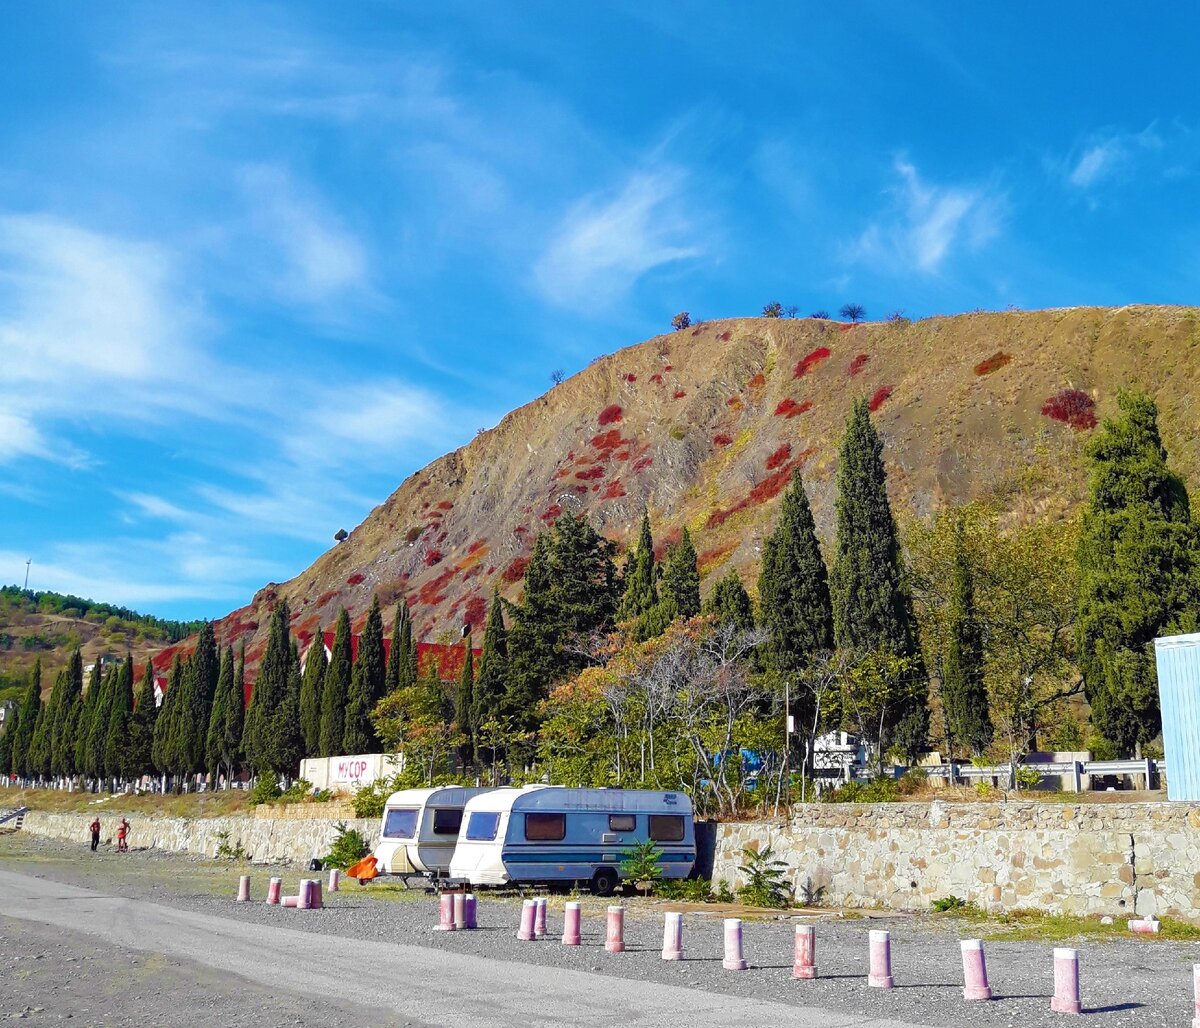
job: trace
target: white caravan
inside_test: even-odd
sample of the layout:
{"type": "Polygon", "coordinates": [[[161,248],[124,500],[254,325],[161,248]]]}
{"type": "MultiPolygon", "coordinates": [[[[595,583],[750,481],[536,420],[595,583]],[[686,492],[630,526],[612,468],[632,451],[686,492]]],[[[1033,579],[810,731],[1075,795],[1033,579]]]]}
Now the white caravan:
{"type": "Polygon", "coordinates": [[[383,872],[400,875],[424,875],[442,877],[446,876],[468,800],[490,791],[486,788],[444,787],[401,790],[389,796],[381,819],[380,838],[373,854],[383,872]]]}
{"type": "Polygon", "coordinates": [[[685,878],[691,873],[696,857],[692,804],[686,793],[631,790],[570,788],[534,785],[520,789],[502,788],[475,797],[467,803],[457,844],[449,868],[450,878],[476,885],[501,885],[512,882],[588,881],[594,894],[610,895],[621,881],[620,865],[632,846],[651,840],[662,850],[659,860],[664,878],[685,878]]]}

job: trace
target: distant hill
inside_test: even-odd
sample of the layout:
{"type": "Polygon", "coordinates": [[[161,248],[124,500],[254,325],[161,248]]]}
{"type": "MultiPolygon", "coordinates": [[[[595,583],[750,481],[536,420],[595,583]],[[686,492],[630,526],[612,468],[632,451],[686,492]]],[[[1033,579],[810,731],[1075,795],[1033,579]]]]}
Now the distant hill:
{"type": "Polygon", "coordinates": [[[694,536],[706,581],[734,566],[753,588],[763,538],[773,525],[778,498],[793,468],[802,467],[821,534],[831,542],[837,447],[852,398],[869,397],[885,442],[891,494],[900,519],[927,516],[941,505],[990,498],[1014,519],[1060,516],[1078,504],[1086,489],[1080,451],[1096,419],[1112,410],[1117,389],[1137,384],[1159,400],[1163,434],[1175,467],[1194,486],[1200,469],[1193,402],[1200,376],[1200,309],[1137,306],[975,314],[852,325],[823,320],[737,319],[716,321],[652,339],[610,355],[509,415],[496,427],[410,476],[344,540],[287,583],[268,585],[216,625],[221,641],[247,641],[252,662],[263,650],[268,612],[280,596],[291,602],[293,628],[306,643],[346,605],[358,626],[375,592],[386,606],[407,593],[420,639],[453,642],[464,619],[481,626],[493,583],[515,599],[535,535],[564,510],[585,511],[604,534],[625,545],[648,506],[658,543],[665,547],[686,524],[694,536]]]}

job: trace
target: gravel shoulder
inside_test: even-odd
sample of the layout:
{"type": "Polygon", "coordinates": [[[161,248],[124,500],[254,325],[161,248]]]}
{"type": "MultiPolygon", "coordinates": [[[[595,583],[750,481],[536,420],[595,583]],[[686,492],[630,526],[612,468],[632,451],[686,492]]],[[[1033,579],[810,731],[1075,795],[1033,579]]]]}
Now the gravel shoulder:
{"type": "MultiPolygon", "coordinates": [[[[326,910],[306,912],[232,902],[238,873],[251,874],[255,899],[262,900],[270,874],[284,877],[284,892],[294,892],[301,874],[293,869],[252,868],[150,852],[121,855],[9,835],[0,838],[0,869],[243,923],[249,926],[278,926],[342,940],[420,947],[439,955],[487,958],[515,966],[528,981],[531,967],[585,972],[638,983],[659,984],[737,1000],[730,1011],[759,1002],[831,1010],[857,1024],[901,1022],[946,1028],[1054,1025],[1062,1019],[1047,1009],[1053,987],[1051,943],[997,942],[987,944],[987,961],[997,1002],[964,1003],[958,940],[974,931],[969,925],[927,918],[818,919],[817,957],[820,979],[798,983],[791,977],[791,946],[796,918],[746,920],[745,933],[748,972],[726,972],[721,965],[721,918],[703,910],[684,914],[685,959],[677,964],[660,960],[662,914],[672,903],[626,899],[626,953],[614,956],[603,951],[603,900],[584,900],[584,945],[576,950],[558,944],[564,896],[551,896],[549,939],[533,944],[515,940],[520,900],[483,893],[479,904],[479,932],[435,933],[436,902],[422,893],[351,884],[327,899],[326,910]],[[886,992],[866,987],[867,931],[871,927],[891,930],[896,989],[886,992]]],[[[1155,1028],[1187,1024],[1192,1006],[1192,963],[1200,960],[1200,944],[1133,939],[1079,944],[1083,1000],[1092,1024],[1155,1028]]]]}

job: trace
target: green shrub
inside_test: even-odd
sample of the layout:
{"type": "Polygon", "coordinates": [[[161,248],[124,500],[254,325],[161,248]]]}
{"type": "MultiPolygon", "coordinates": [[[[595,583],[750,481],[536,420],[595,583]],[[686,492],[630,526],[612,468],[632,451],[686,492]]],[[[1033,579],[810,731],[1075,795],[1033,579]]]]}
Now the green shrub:
{"type": "Polygon", "coordinates": [[[1016,768],[1014,772],[1014,779],[1018,789],[1031,789],[1041,784],[1043,777],[1042,772],[1033,767],[1023,765],[1016,768]]]}
{"type": "Polygon", "coordinates": [[[901,791],[897,782],[893,779],[886,777],[880,777],[866,783],[853,781],[844,784],[828,795],[828,802],[849,803],[874,803],[895,802],[899,800],[901,791]]]}
{"type": "Polygon", "coordinates": [[[216,833],[219,840],[215,856],[219,859],[228,859],[236,861],[245,861],[249,856],[240,842],[234,847],[229,846],[229,832],[224,831],[216,833]]]}
{"type": "Polygon", "coordinates": [[[663,850],[655,844],[653,840],[647,840],[626,849],[623,853],[620,868],[621,875],[627,881],[638,883],[649,883],[650,888],[662,878],[662,868],[660,862],[663,850]]]}
{"type": "Polygon", "coordinates": [[[954,911],[961,909],[966,905],[966,901],[959,897],[951,895],[936,899],[930,903],[934,912],[940,913],[954,911]]]}
{"type": "Polygon", "coordinates": [[[911,796],[921,792],[928,785],[928,775],[924,768],[912,768],[904,774],[897,784],[898,793],[902,796],[911,796]]]}
{"type": "Polygon", "coordinates": [[[356,818],[373,819],[382,817],[387,799],[398,787],[394,778],[383,780],[378,780],[371,784],[360,787],[355,793],[352,800],[356,818]]]}
{"type": "Polygon", "coordinates": [[[708,879],[667,879],[656,883],[653,890],[654,895],[665,899],[692,902],[710,902],[714,899],[712,885],[708,879]]]}
{"type": "Polygon", "coordinates": [[[715,896],[716,901],[722,903],[732,903],[734,900],[734,896],[727,883],[723,879],[718,881],[715,896]]]}
{"type": "Polygon", "coordinates": [[[784,908],[790,906],[792,891],[786,880],[788,867],[785,861],[776,858],[769,846],[760,851],[744,848],[741,855],[745,863],[738,867],[746,880],[737,890],[737,897],[748,905],[763,907],[784,908]]]}
{"type": "Polygon", "coordinates": [[[309,799],[313,791],[312,783],[302,778],[296,780],[290,787],[278,796],[278,803],[301,803],[309,799]]]}
{"type": "Polygon", "coordinates": [[[324,867],[345,870],[366,856],[369,851],[368,843],[357,830],[348,828],[345,822],[339,822],[336,826],[337,835],[328,854],[322,860],[324,867]]]}
{"type": "Polygon", "coordinates": [[[262,773],[257,776],[249,798],[249,805],[254,806],[271,802],[279,798],[281,794],[277,779],[273,773],[262,773]]]}

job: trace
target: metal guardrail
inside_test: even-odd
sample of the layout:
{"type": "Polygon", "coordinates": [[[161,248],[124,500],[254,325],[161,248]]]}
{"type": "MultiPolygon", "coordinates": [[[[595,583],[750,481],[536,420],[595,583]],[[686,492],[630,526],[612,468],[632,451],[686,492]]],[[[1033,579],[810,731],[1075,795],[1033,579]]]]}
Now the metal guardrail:
{"type": "MultiPolygon", "coordinates": [[[[1143,776],[1148,786],[1151,778],[1166,771],[1166,760],[1147,759],[1140,760],[1019,762],[1016,768],[1028,768],[1045,775],[1072,776],[1075,791],[1082,791],[1082,776],[1119,775],[1143,776]]],[[[1015,767],[1009,764],[986,766],[952,763],[937,766],[919,768],[929,777],[946,779],[950,782],[960,779],[1001,779],[1011,782],[1015,767]]]]}

